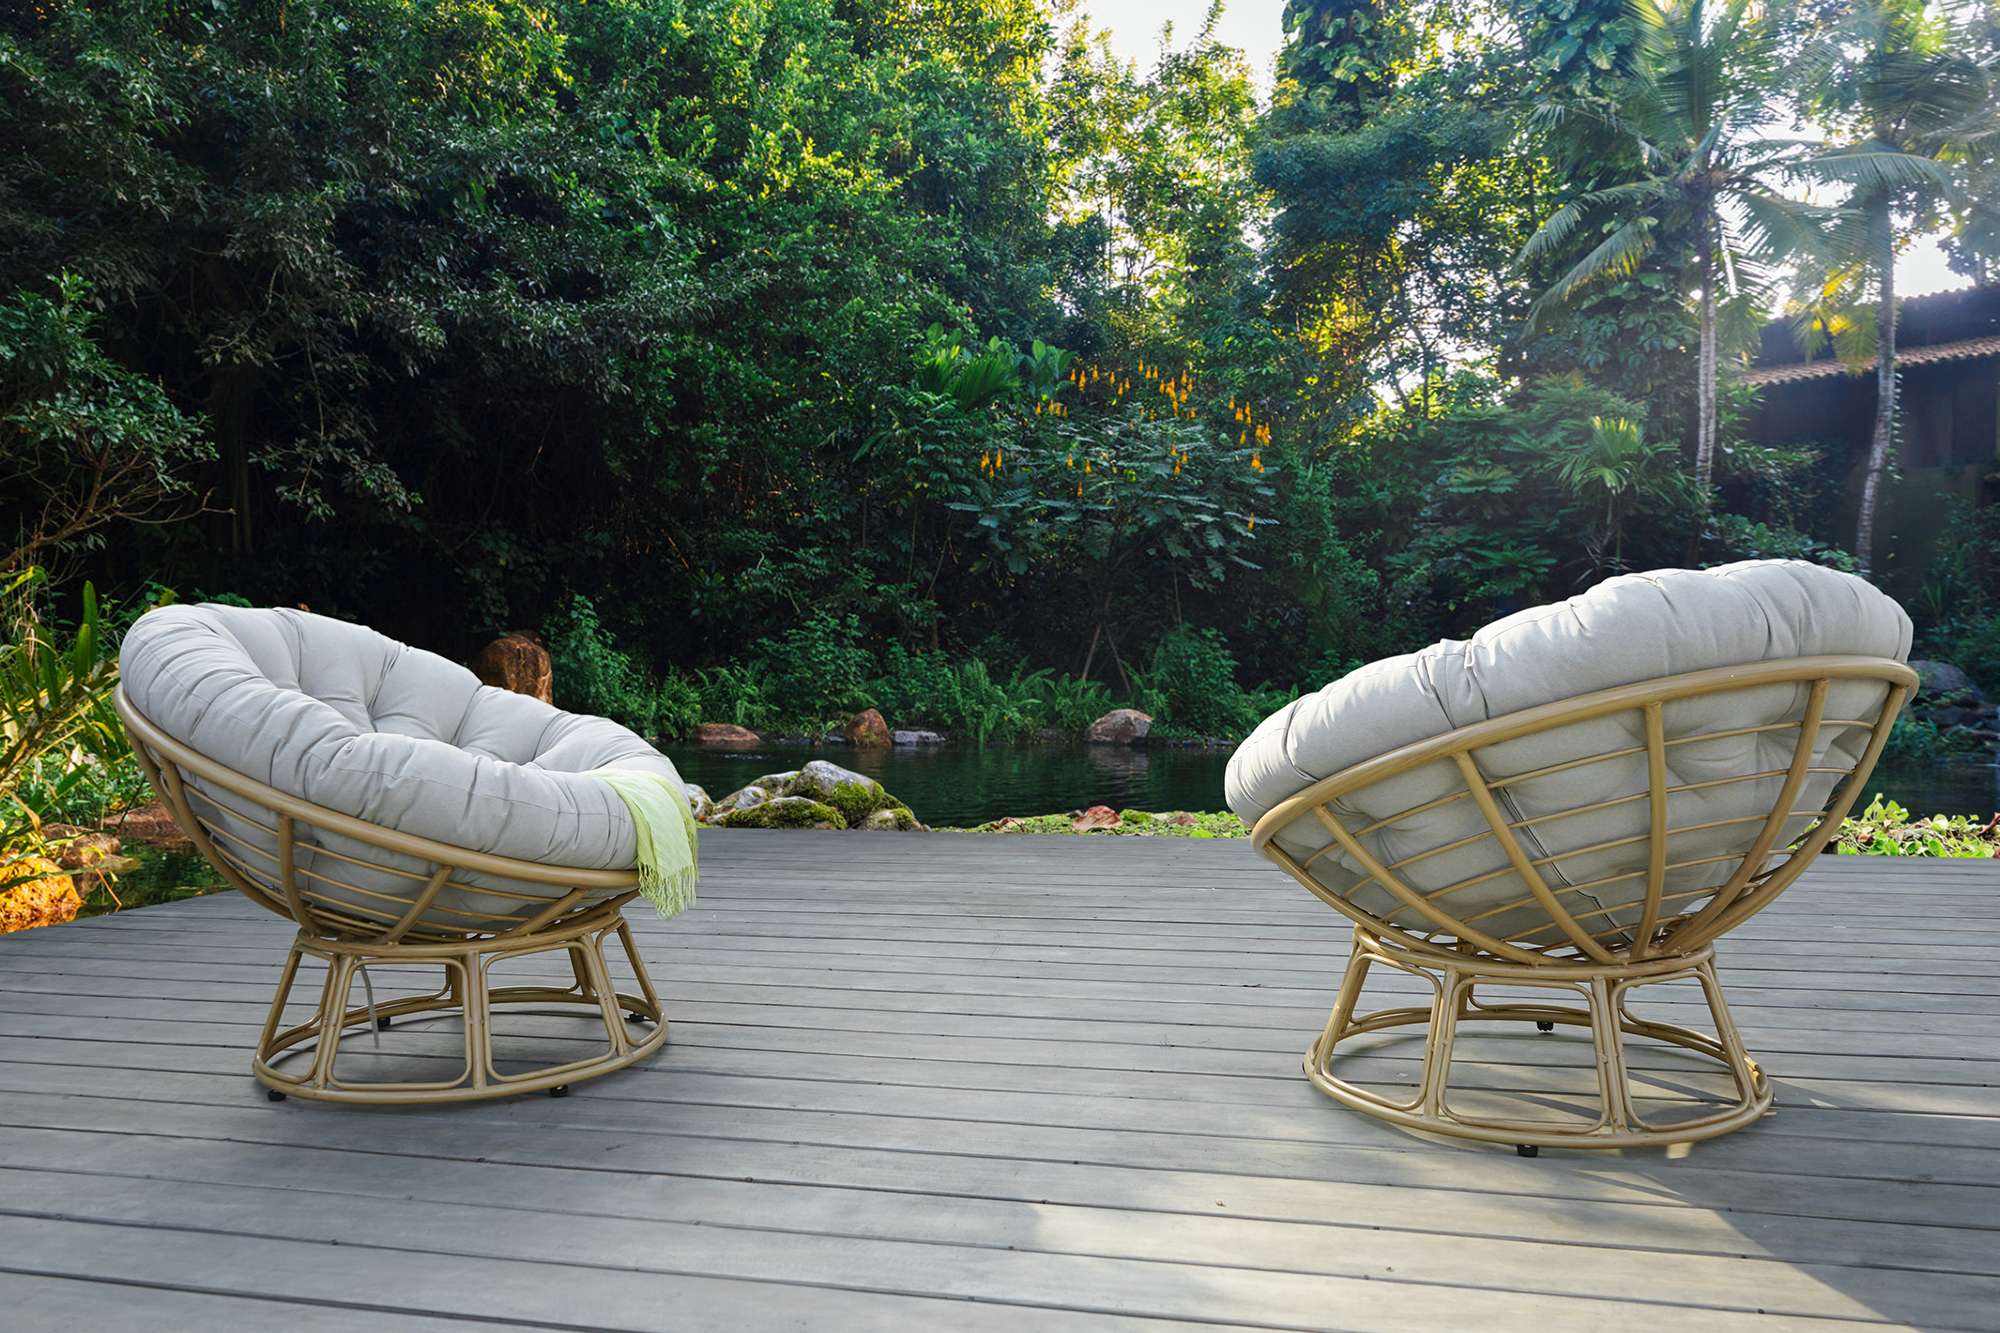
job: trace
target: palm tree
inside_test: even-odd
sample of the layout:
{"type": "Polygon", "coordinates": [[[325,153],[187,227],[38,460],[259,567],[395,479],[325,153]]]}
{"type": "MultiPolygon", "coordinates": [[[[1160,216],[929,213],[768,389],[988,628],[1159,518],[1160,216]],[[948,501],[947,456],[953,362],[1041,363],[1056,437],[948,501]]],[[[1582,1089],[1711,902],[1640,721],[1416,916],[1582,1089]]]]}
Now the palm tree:
{"type": "Polygon", "coordinates": [[[1807,48],[1805,98],[1809,107],[1854,139],[1860,151],[1910,159],[1890,171],[1863,169],[1855,175],[1851,210],[1856,224],[1843,251],[1854,258],[1828,285],[1837,291],[1856,286],[1863,275],[1873,273],[1875,304],[1873,325],[1877,388],[1876,409],[1854,541],[1854,553],[1861,572],[1871,570],[1876,518],[1893,448],[1899,403],[1896,370],[1897,313],[1894,272],[1900,216],[1936,215],[1947,201],[1950,177],[1935,161],[1971,140],[1994,132],[1996,116],[1986,64],[1968,51],[1948,13],[1931,12],[1923,0],[1865,0],[1817,35],[1807,48]]]}
{"type": "Polygon", "coordinates": [[[1564,301],[1596,281],[1633,272],[1655,251],[1662,233],[1692,238],[1699,326],[1695,478],[1703,497],[1709,493],[1717,431],[1719,289],[1739,294],[1755,291],[1767,266],[1796,255],[1823,257],[1831,252],[1838,216],[1833,210],[1788,196],[1781,187],[1794,182],[1852,182],[1866,177],[1906,178],[1910,155],[1866,145],[1830,147],[1768,137],[1779,79],[1775,28],[1744,0],[1710,6],[1702,0],[1634,0],[1641,31],[1632,76],[1614,87],[1607,105],[1549,103],[1537,108],[1536,120],[1555,129],[1579,119],[1598,137],[1609,133],[1635,152],[1636,178],[1586,192],[1555,210],[1523,248],[1518,262],[1525,264],[1564,252],[1586,222],[1598,222],[1603,239],[1573,264],[1536,302],[1536,311],[1564,301]]]}

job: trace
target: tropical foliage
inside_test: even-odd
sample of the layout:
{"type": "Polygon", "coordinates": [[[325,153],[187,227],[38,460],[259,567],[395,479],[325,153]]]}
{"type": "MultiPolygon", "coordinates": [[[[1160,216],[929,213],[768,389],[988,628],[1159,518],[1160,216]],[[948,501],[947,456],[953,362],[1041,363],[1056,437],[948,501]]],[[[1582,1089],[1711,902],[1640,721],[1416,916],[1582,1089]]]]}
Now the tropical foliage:
{"type": "MultiPolygon", "coordinates": [[[[1073,727],[1110,703],[1143,702],[1172,732],[1234,734],[1277,694],[1629,568],[1786,554],[1851,565],[1856,530],[1837,502],[1849,460],[1745,441],[1754,395],[1735,376],[1750,332],[1793,294],[1859,337],[1890,247],[1935,224],[1974,273],[1994,260],[1992,136],[1981,131],[2000,29],[1947,5],[1816,6],[1765,0],[1292,0],[1272,80],[1216,38],[1219,9],[1140,65],[1119,60],[1086,12],[1047,0],[291,0],[42,2],[0,16],[0,573],[46,566],[36,614],[75,622],[84,578],[129,604],[154,579],[357,618],[461,658],[502,629],[545,630],[565,700],[671,735],[704,721],[804,726],[871,702],[902,722],[997,739],[1073,727]]],[[[1996,599],[1943,568],[1926,632],[1999,659],[1996,599]]]]}

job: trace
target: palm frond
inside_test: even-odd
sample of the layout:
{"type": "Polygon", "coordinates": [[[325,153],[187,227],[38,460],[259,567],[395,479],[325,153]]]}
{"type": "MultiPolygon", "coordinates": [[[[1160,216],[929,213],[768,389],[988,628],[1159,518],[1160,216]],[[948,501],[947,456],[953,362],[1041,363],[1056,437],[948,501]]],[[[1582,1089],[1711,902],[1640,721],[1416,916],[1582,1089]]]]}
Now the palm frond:
{"type": "Polygon", "coordinates": [[[1564,205],[1548,218],[1523,246],[1515,259],[1516,266],[1531,262],[1563,246],[1587,217],[1599,212],[1664,201],[1669,191],[1668,183],[1649,178],[1612,186],[1584,194],[1564,205]]]}
{"type": "Polygon", "coordinates": [[[1581,259],[1530,308],[1532,313],[1566,301],[1577,291],[1593,282],[1612,276],[1623,276],[1634,272],[1653,247],[1656,221],[1646,214],[1628,220],[1614,229],[1604,240],[1581,259]]]}
{"type": "Polygon", "coordinates": [[[1808,179],[1849,184],[1862,193],[1887,192],[1919,187],[1946,189],[1952,183],[1948,169],[1933,158],[1895,149],[1872,142],[1830,149],[1794,160],[1788,167],[1792,174],[1808,179]]]}
{"type": "Polygon", "coordinates": [[[1731,193],[1730,200],[1742,213],[1746,252],[1759,259],[1824,261],[1832,254],[1832,232],[1841,211],[1793,200],[1756,185],[1748,185],[1731,193]]]}

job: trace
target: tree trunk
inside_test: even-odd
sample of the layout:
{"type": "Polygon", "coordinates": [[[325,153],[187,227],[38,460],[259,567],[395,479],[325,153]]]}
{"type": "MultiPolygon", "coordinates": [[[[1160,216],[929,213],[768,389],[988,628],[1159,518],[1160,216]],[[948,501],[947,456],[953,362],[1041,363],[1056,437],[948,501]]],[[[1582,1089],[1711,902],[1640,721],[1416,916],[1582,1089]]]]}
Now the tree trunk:
{"type": "Polygon", "coordinates": [[[1898,401],[1895,363],[1897,315],[1894,282],[1894,236],[1889,201],[1885,198],[1870,207],[1870,241],[1878,271],[1877,345],[1876,354],[1877,404],[1856,529],[1854,552],[1860,572],[1865,576],[1872,572],[1875,527],[1880,498],[1894,444],[1898,401]]]}
{"type": "Polygon", "coordinates": [[[1710,494],[1717,429],[1717,383],[1718,365],[1715,296],[1714,227],[1705,209],[1700,224],[1699,265],[1700,291],[1697,408],[1698,415],[1695,464],[1696,483],[1702,501],[1706,503],[1710,494]]]}

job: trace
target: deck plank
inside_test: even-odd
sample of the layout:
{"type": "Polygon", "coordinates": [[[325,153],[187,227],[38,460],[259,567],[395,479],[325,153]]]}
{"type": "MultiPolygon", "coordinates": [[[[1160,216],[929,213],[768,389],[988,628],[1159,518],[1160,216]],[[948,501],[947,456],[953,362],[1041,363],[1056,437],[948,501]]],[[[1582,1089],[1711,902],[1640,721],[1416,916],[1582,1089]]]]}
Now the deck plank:
{"type": "MultiPolygon", "coordinates": [[[[266,1104],[247,1075],[247,1054],[282,956],[287,924],[230,894],[0,939],[0,1294],[11,1329],[254,1322],[327,1329],[467,1320],[525,1327],[688,1328],[1400,1328],[1803,1327],[1833,1321],[1971,1330],[2000,1324],[2000,863],[1908,864],[1826,856],[1776,906],[1722,943],[1722,969],[1747,1040],[1778,1085],[1778,1116],[1681,1156],[1547,1152],[1539,1159],[1411,1136],[1326,1103],[1297,1072],[1340,976],[1346,924],[1234,842],[758,832],[705,835],[701,905],[672,924],[634,913],[635,930],[675,1021],[669,1047],[652,1062],[573,1094],[425,1111],[266,1104]],[[1951,929],[1875,926],[1884,897],[1951,929]]],[[[1466,1044],[1462,1084],[1578,1103],[1590,1079],[1564,1042],[1491,1036],[1466,1044]]],[[[1668,1109],[1698,1094],[1676,1055],[1634,1054],[1647,1105],[1668,1109]]],[[[396,1032],[385,1061],[418,1070],[452,1056],[450,1031],[396,1032]]],[[[526,1047],[561,1050],[582,1039],[566,1019],[521,1017],[508,1030],[526,1047]]],[[[1415,1055],[1387,1050],[1354,1066],[1385,1083],[1409,1082],[1415,1055]]],[[[1693,1016],[1693,998],[1661,995],[1663,1016],[1693,1016]]]]}

